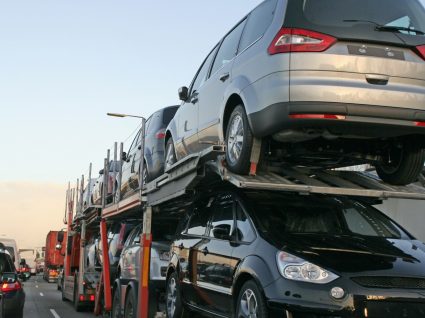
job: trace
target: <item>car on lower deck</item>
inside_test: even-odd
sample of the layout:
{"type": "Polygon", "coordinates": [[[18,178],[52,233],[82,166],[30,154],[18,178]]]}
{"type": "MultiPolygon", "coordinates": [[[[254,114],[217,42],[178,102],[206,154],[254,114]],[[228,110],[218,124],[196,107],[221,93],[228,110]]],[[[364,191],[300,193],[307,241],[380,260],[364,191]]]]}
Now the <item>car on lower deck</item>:
{"type": "Polygon", "coordinates": [[[165,141],[168,167],[178,160],[216,144],[224,144],[226,148],[226,162],[229,169],[236,173],[244,174],[249,172],[251,150],[255,140],[262,140],[262,158],[275,164],[287,163],[322,168],[333,168],[368,163],[375,166],[379,175],[385,182],[402,185],[416,181],[425,160],[425,9],[423,1],[417,0],[348,0],[266,0],[240,21],[211,51],[202,64],[189,87],[180,87],[179,94],[182,104],[167,129],[165,141]]]}
{"type": "Polygon", "coordinates": [[[406,317],[416,318],[425,316],[425,244],[417,240],[393,221],[373,207],[367,200],[319,195],[284,194],[264,191],[244,191],[231,189],[207,194],[191,207],[188,217],[183,219],[171,248],[171,258],[167,273],[166,311],[169,318],[190,316],[193,311],[220,317],[287,317],[295,318],[406,317]]]}
{"type": "MultiPolygon", "coordinates": [[[[126,241],[120,258],[118,270],[118,281],[115,282],[114,290],[113,311],[112,317],[119,317],[119,313],[128,313],[130,307],[137,308],[137,304],[133,303],[134,299],[138,299],[138,289],[141,265],[140,260],[142,250],[140,242],[141,233],[144,224],[140,224],[133,229],[126,241]]],[[[165,292],[165,285],[166,273],[170,258],[170,244],[174,234],[177,223],[175,219],[164,221],[160,223],[155,222],[152,226],[152,237],[149,272],[149,281],[150,307],[149,311],[153,316],[155,312],[160,311],[159,303],[163,300],[165,292]]]]}

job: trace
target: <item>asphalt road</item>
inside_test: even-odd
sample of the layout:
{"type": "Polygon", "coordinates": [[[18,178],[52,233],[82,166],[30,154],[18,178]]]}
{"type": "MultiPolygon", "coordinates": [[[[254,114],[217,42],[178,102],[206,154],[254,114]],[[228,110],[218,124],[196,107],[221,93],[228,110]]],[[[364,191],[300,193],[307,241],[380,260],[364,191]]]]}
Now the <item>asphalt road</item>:
{"type": "Polygon", "coordinates": [[[94,318],[95,316],[90,312],[76,312],[70,302],[63,302],[61,299],[61,292],[57,290],[57,285],[54,283],[48,283],[43,280],[42,276],[36,275],[38,276],[32,276],[28,281],[24,282],[24,289],[26,294],[26,298],[24,310],[24,318],[73,318],[75,317],[80,318],[87,317],[94,318]]]}

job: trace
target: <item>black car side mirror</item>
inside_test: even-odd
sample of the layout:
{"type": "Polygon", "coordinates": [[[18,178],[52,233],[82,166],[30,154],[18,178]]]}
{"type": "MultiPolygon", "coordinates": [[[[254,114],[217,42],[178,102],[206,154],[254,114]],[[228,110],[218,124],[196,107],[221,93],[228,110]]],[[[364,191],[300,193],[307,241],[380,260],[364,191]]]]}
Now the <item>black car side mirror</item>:
{"type": "Polygon", "coordinates": [[[222,224],[215,226],[212,231],[215,238],[226,240],[230,239],[231,235],[230,237],[231,226],[228,224],[222,224]]]}
{"type": "Polygon", "coordinates": [[[127,161],[127,156],[126,152],[122,152],[121,157],[122,161],[127,161]]]}
{"type": "Polygon", "coordinates": [[[179,97],[179,99],[183,101],[187,101],[188,97],[188,88],[185,86],[181,87],[180,87],[178,91],[179,97]]]}
{"type": "Polygon", "coordinates": [[[99,170],[99,175],[103,175],[104,173],[104,169],[100,169],[102,170],[99,170]]]}

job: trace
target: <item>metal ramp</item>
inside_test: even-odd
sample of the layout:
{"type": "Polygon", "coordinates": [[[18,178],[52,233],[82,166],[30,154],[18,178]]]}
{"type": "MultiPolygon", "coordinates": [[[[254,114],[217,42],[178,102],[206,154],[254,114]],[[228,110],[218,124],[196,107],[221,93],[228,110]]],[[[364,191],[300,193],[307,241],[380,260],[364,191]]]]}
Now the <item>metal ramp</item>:
{"type": "Polygon", "coordinates": [[[344,171],[332,170],[316,170],[286,166],[277,168],[270,168],[265,171],[259,170],[256,176],[237,175],[231,172],[224,166],[223,147],[211,147],[197,155],[190,156],[181,162],[176,163],[168,172],[155,180],[145,185],[143,193],[146,197],[147,205],[154,206],[190,193],[202,182],[202,186],[214,185],[219,180],[226,181],[239,188],[248,189],[293,192],[304,194],[317,194],[349,196],[381,199],[396,198],[425,200],[425,188],[412,184],[404,186],[396,186],[387,184],[380,180],[377,175],[372,172],[344,171]]]}
{"type": "Polygon", "coordinates": [[[283,191],[296,192],[304,194],[321,194],[366,197],[381,199],[394,198],[425,200],[425,189],[413,184],[405,186],[394,186],[383,183],[376,175],[366,172],[325,170],[321,171],[314,171],[292,168],[283,168],[281,174],[270,172],[260,173],[256,176],[243,176],[234,174],[225,169],[222,173],[222,178],[239,188],[279,191],[283,191]]]}

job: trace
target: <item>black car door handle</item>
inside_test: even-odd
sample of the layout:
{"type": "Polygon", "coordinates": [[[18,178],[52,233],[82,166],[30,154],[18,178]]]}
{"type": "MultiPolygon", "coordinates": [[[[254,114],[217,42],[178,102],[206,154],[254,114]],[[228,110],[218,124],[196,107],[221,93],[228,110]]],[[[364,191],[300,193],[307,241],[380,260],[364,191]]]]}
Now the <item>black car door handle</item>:
{"type": "Polygon", "coordinates": [[[220,81],[224,82],[230,77],[230,73],[226,72],[227,73],[224,73],[219,77],[220,81]]]}
{"type": "Polygon", "coordinates": [[[198,93],[196,92],[195,91],[192,95],[190,102],[193,104],[197,103],[198,101],[198,93]]]}
{"type": "Polygon", "coordinates": [[[184,249],[184,246],[182,242],[178,247],[180,250],[184,249]]]}
{"type": "Polygon", "coordinates": [[[209,252],[207,247],[205,247],[201,252],[205,255],[207,255],[209,252]]]}

